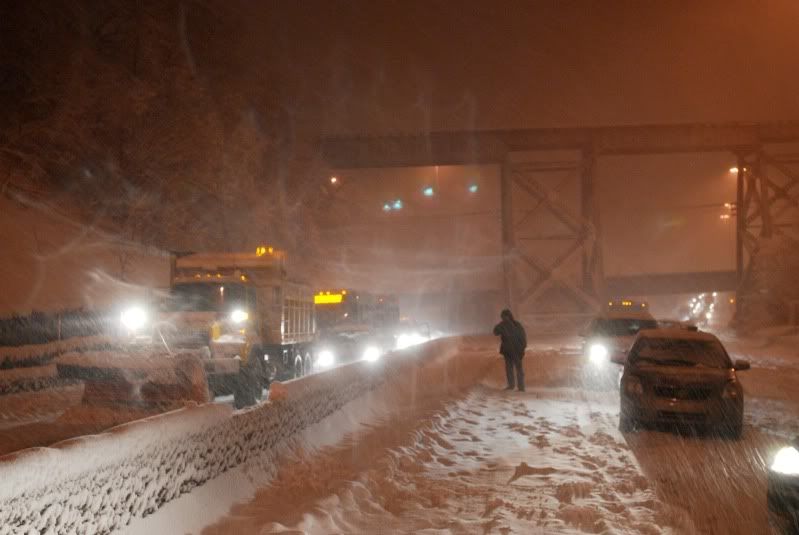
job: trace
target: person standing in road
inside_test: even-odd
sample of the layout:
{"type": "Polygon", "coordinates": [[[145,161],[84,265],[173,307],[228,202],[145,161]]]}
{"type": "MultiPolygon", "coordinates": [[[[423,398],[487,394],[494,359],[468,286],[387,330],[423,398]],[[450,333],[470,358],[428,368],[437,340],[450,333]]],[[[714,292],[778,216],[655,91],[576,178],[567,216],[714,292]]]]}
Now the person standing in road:
{"type": "Polygon", "coordinates": [[[521,392],[525,391],[523,366],[522,362],[527,344],[526,332],[521,324],[515,320],[510,310],[504,309],[501,313],[501,322],[496,325],[493,330],[493,335],[501,337],[501,343],[499,351],[505,361],[507,380],[507,385],[506,390],[512,390],[516,387],[521,392]]]}

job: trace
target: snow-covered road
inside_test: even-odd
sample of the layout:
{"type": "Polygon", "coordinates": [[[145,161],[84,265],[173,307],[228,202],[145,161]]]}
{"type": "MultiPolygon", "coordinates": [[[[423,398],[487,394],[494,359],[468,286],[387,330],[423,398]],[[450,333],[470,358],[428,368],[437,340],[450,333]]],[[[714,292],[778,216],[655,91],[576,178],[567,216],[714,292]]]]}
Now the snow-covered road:
{"type": "MultiPolygon", "coordinates": [[[[503,370],[490,339],[470,349],[496,361],[490,374],[458,398],[431,397],[401,406],[402,378],[396,378],[385,393],[388,409],[367,414],[355,401],[334,422],[319,424],[305,435],[307,452],[299,451],[282,462],[277,477],[248,501],[234,506],[223,518],[208,516],[203,533],[676,533],[750,534],[769,533],[765,496],[765,466],[775,446],[797,431],[794,417],[799,406],[799,376],[790,347],[732,341],[728,344],[735,357],[752,359],[753,369],[742,376],[747,398],[745,431],[741,441],[679,434],[672,430],[644,430],[623,435],[617,431],[618,393],[584,390],[578,380],[581,361],[575,342],[562,340],[537,344],[527,355],[528,392],[503,392],[503,370]]],[[[173,523],[177,509],[154,515],[173,523]]],[[[196,517],[188,528],[197,529],[196,517]]]]}
{"type": "Polygon", "coordinates": [[[623,440],[614,431],[613,407],[599,403],[576,403],[549,398],[552,392],[534,389],[523,395],[498,393],[494,387],[482,385],[472,390],[466,397],[433,412],[422,421],[392,422],[390,434],[383,428],[370,428],[342,445],[283,467],[276,483],[260,492],[251,503],[236,507],[230,515],[204,532],[209,533],[273,533],[288,529],[314,533],[420,533],[442,530],[453,533],[499,533],[614,532],[633,526],[643,532],[660,533],[658,503],[623,440]]]}

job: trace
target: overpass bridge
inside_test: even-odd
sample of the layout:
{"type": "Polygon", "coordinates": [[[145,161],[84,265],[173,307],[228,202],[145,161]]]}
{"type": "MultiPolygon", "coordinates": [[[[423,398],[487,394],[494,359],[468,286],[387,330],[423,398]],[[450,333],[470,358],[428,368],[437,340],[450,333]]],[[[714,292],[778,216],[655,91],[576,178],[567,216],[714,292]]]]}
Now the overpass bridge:
{"type": "MultiPolygon", "coordinates": [[[[461,288],[434,292],[399,294],[401,306],[415,317],[438,319],[437,326],[450,332],[484,332],[497,321],[497,310],[505,305],[503,291],[499,289],[466,290],[461,288]]],[[[678,294],[691,294],[735,291],[737,287],[737,275],[735,271],[723,271],[666,273],[624,276],[610,276],[605,279],[607,295],[614,298],[623,297],[649,297],[678,294]]],[[[593,316],[593,310],[581,313],[539,314],[521,311],[520,316],[529,328],[534,327],[536,332],[561,332],[567,328],[578,329],[586,325],[593,316]]]]}
{"type": "Polygon", "coordinates": [[[618,276],[610,276],[605,278],[605,288],[608,296],[650,296],[676,294],[720,292],[736,291],[738,287],[737,272],[731,271],[689,272],[618,276]]]}
{"type": "Polygon", "coordinates": [[[446,165],[492,164],[500,167],[504,292],[505,302],[522,311],[558,314],[596,310],[607,294],[681,290],[696,291],[718,283],[716,290],[734,289],[738,292],[737,307],[744,307],[748,296],[757,294],[757,282],[751,270],[763,240],[781,234],[799,238],[799,154],[786,151],[785,145],[799,142],[799,121],[754,123],[689,124],[433,132],[411,135],[327,137],[319,141],[323,157],[331,168],[342,169],[446,165]],[[733,275],[727,272],[605,278],[602,257],[602,234],[597,203],[595,178],[597,163],[603,156],[693,153],[728,152],[737,159],[736,234],[736,268],[733,275]],[[551,151],[567,151],[574,156],[565,161],[548,159],[551,151]],[[545,228],[532,223],[537,219],[545,228]]]}

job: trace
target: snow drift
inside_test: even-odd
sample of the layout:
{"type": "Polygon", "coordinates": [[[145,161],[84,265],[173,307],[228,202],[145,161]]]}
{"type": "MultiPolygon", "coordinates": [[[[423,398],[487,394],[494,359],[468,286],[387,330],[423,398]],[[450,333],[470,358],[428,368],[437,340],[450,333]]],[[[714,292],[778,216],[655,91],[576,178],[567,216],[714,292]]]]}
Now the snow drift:
{"type": "Polygon", "coordinates": [[[471,385],[486,369],[468,357],[452,358],[457,353],[458,339],[443,339],[390,355],[377,363],[361,362],[283,384],[274,385],[275,400],[241,411],[218,405],[191,405],[179,410],[121,426],[100,435],[68,440],[52,447],[27,450],[0,458],[0,534],[37,532],[72,533],[107,533],[126,526],[133,519],[151,514],[167,503],[235,467],[247,464],[259,467],[267,477],[277,470],[275,459],[281,445],[304,429],[334,413],[347,403],[377,388],[389,378],[401,374],[413,376],[408,382],[408,398],[422,395],[429,388],[415,388],[422,381],[445,393],[471,385]]]}

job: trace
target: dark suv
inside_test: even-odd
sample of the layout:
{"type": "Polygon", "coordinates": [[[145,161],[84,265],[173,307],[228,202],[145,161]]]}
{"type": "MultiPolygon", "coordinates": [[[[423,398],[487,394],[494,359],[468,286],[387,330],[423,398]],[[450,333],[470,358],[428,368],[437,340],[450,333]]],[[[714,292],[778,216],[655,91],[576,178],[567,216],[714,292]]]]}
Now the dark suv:
{"type": "Polygon", "coordinates": [[[651,424],[661,423],[686,424],[717,428],[736,438],[741,434],[743,422],[744,394],[735,372],[750,368],[749,362],[742,360],[733,363],[719,340],[712,334],[681,329],[641,330],[629,352],[620,383],[620,431],[631,431],[638,423],[651,424]]]}

